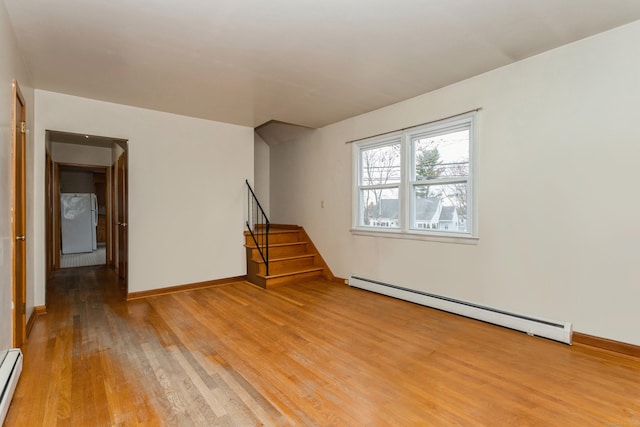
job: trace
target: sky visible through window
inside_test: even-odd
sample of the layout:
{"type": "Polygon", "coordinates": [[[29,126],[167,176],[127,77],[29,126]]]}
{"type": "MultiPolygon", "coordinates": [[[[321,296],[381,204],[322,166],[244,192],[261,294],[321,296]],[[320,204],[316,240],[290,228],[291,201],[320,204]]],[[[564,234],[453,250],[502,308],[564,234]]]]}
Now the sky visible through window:
{"type": "Polygon", "coordinates": [[[419,158],[419,153],[431,150],[437,150],[437,159],[435,159],[433,166],[439,177],[446,177],[467,176],[469,171],[468,169],[469,157],[469,129],[423,138],[418,138],[414,140],[416,156],[417,161],[419,158]]]}

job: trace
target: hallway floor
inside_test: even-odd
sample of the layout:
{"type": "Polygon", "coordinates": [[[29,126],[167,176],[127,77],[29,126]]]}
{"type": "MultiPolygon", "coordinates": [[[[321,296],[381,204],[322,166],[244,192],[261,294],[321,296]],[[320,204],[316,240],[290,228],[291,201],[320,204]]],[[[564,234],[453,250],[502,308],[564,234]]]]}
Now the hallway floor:
{"type": "Polygon", "coordinates": [[[97,250],[87,253],[65,254],[60,254],[60,268],[68,268],[101,265],[106,265],[106,246],[103,244],[98,244],[97,250]]]}

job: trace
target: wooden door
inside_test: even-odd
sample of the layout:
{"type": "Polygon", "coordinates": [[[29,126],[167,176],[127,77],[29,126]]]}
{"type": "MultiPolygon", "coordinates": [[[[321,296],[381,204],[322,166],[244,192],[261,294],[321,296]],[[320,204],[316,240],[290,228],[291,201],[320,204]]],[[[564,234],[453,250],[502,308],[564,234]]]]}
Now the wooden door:
{"type": "Polygon", "coordinates": [[[53,248],[52,252],[53,256],[53,269],[56,270],[60,269],[61,242],[60,211],[60,169],[59,164],[54,162],[53,165],[53,177],[52,200],[52,218],[53,248]]]}
{"type": "Polygon", "coordinates": [[[117,183],[117,159],[115,164],[110,167],[111,174],[110,177],[111,184],[110,189],[110,210],[111,214],[110,219],[110,239],[112,243],[111,245],[110,266],[118,270],[117,252],[118,246],[118,231],[119,227],[117,225],[117,208],[118,204],[116,195],[118,186],[117,183]]]}
{"type": "Polygon", "coordinates": [[[13,164],[13,189],[12,212],[13,235],[12,256],[13,294],[13,347],[21,347],[26,339],[26,171],[26,105],[17,82],[13,81],[13,118],[12,122],[13,164]]]}
{"type": "Polygon", "coordinates": [[[53,161],[49,152],[46,150],[45,157],[45,204],[46,208],[45,229],[46,268],[46,276],[47,280],[52,278],[52,274],[55,267],[53,251],[54,251],[53,222],[53,161]]]}
{"type": "Polygon", "coordinates": [[[128,182],[128,154],[125,150],[118,159],[117,164],[117,216],[118,238],[118,249],[117,262],[119,275],[122,281],[122,285],[125,296],[128,292],[128,276],[127,272],[128,264],[128,207],[127,202],[128,182]]]}
{"type": "Polygon", "coordinates": [[[112,233],[110,232],[112,225],[112,210],[111,206],[115,201],[111,198],[112,190],[112,184],[113,184],[111,175],[112,171],[111,166],[104,169],[106,178],[105,199],[105,228],[106,240],[105,257],[106,265],[111,266],[113,265],[113,259],[111,256],[112,248],[115,244],[115,240],[112,240],[112,233]]]}

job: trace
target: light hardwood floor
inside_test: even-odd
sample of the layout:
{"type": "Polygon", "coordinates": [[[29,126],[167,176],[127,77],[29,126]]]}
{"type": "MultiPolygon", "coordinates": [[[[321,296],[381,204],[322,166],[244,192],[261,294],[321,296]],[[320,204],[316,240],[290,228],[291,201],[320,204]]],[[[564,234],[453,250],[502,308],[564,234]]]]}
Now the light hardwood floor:
{"type": "Polygon", "coordinates": [[[87,267],[58,272],[48,289],[48,314],[39,318],[23,350],[25,355],[24,370],[6,421],[7,426],[108,426],[114,425],[237,426],[331,426],[640,426],[640,360],[576,344],[572,347],[344,286],[318,280],[266,291],[244,282],[127,302],[121,301],[115,275],[105,267],[87,267]]]}

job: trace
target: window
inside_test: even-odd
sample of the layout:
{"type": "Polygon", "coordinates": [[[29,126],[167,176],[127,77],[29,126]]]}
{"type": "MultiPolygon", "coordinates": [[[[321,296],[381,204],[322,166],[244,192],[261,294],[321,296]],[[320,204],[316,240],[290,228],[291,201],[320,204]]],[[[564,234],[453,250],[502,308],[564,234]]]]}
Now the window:
{"type": "Polygon", "coordinates": [[[359,223],[364,226],[375,227],[398,228],[399,212],[399,194],[401,179],[401,142],[399,138],[394,138],[378,144],[363,147],[360,151],[359,173],[360,179],[359,193],[360,216],[359,223]]]}
{"type": "Polygon", "coordinates": [[[400,234],[406,235],[468,237],[474,237],[475,214],[473,199],[473,159],[475,114],[467,114],[456,118],[409,129],[389,135],[364,140],[354,144],[354,231],[400,234]]]}

